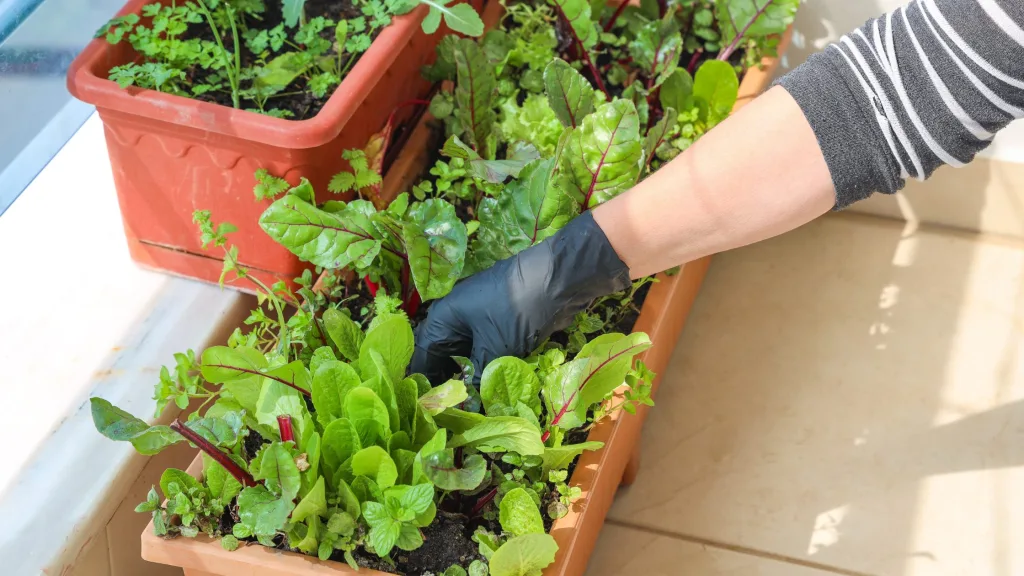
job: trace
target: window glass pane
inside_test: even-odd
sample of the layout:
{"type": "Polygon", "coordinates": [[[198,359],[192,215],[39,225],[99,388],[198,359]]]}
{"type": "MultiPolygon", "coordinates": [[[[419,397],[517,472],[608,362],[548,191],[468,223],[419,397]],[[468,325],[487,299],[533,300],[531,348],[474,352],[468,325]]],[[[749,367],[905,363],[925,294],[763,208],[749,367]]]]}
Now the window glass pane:
{"type": "Polygon", "coordinates": [[[65,74],[71,62],[100,26],[120,9],[125,0],[0,0],[0,128],[0,215],[8,207],[91,113],[94,108],[72,99],[65,85],[65,74]]]}

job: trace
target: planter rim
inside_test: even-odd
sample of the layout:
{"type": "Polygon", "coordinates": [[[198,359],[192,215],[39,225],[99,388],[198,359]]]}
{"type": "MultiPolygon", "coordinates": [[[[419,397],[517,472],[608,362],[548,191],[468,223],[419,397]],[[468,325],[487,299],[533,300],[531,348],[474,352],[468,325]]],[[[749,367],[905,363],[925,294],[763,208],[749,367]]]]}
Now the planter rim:
{"type": "MultiPolygon", "coordinates": [[[[582,452],[568,484],[582,488],[581,497],[573,504],[565,517],[555,520],[549,533],[556,541],[559,548],[554,562],[543,571],[544,576],[562,576],[582,574],[628,460],[642,429],[649,407],[641,405],[636,415],[627,415],[621,409],[595,425],[586,440],[605,442],[601,450],[582,452]],[[587,554],[581,564],[580,554],[587,554]]],[[[201,535],[194,539],[181,537],[166,539],[154,535],[152,520],[141,535],[143,559],[198,570],[221,570],[208,573],[229,576],[236,574],[307,576],[311,575],[390,576],[395,574],[362,568],[357,573],[344,563],[320,560],[303,554],[252,545],[230,552],[224,550],[216,539],[201,535]]],[[[662,341],[658,335],[681,330],[688,307],[683,310],[682,318],[667,312],[682,300],[695,297],[696,293],[688,294],[695,276],[697,285],[707,268],[710,256],[684,265],[678,274],[670,276],[659,273],[647,296],[632,332],[648,332],[655,344],[637,357],[641,361],[659,364],[654,384],[655,391],[676,343],[662,341]]],[[[750,68],[743,78],[734,112],[754,99],[768,86],[780,60],[776,58],[763,58],[760,68],[750,68]]],[[[201,454],[197,454],[187,472],[200,478],[202,466],[201,454]]],[[[780,41],[776,52],[781,55],[788,47],[792,33],[791,25],[780,41]]],[[[622,388],[615,393],[621,399],[622,388]]]]}
{"type": "MultiPolygon", "coordinates": [[[[411,36],[416,32],[429,9],[425,4],[407,14],[396,17],[382,30],[335,90],[322,109],[312,118],[301,120],[287,120],[212,103],[135,87],[124,89],[106,77],[106,69],[101,77],[95,72],[113,48],[103,37],[94,38],[73,61],[68,70],[66,80],[68,91],[79,100],[96,106],[100,111],[122,113],[279,147],[298,148],[311,148],[330,142],[338,135],[366,97],[387,71],[411,36]]],[[[115,16],[141,12],[142,7],[154,0],[129,0],[115,16]]]]}

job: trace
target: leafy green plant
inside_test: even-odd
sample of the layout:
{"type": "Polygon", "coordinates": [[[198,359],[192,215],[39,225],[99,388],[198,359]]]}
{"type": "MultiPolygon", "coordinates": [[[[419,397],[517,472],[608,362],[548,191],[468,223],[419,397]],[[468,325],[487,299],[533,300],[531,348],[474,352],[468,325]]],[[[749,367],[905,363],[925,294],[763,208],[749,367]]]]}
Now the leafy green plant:
{"type": "MultiPolygon", "coordinates": [[[[279,24],[271,25],[267,21],[277,16],[276,10],[268,8],[264,0],[186,0],[165,5],[157,3],[144,6],[140,14],[130,14],[109,20],[96,34],[114,45],[126,40],[142,59],[113,67],[108,76],[123,88],[131,86],[215,102],[229,101],[232,107],[283,118],[302,117],[315,113],[372,43],[373,38],[397,16],[410,10],[418,3],[412,0],[360,0],[353,3],[362,15],[335,21],[329,13],[307,17],[304,0],[282,0],[279,24]],[[305,94],[319,99],[314,107],[303,103],[305,94]]],[[[422,0],[432,7],[423,27],[436,29],[442,15],[451,29],[470,35],[481,35],[483,23],[470,4],[447,5],[451,0],[422,0]]]]}

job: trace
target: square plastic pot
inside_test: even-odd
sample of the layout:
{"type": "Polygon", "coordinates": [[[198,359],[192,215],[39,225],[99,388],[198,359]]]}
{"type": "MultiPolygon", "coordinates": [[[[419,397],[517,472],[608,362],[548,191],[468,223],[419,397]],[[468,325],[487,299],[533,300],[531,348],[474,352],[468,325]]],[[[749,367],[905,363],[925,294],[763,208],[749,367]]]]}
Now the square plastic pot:
{"type": "MultiPolygon", "coordinates": [[[[382,127],[398,103],[427,96],[432,86],[420,76],[420,67],[431,62],[445,29],[428,36],[419,27],[428,10],[424,4],[383,29],[318,114],[307,120],[286,120],[140,88],[123,89],[106,78],[111,67],[129,62],[138,57],[126,41],[111,46],[104,38],[94,39],[73,62],[66,77],[69,91],[78,99],[96,106],[102,121],[127,240],[133,260],[148,268],[211,282],[218,281],[223,261],[219,250],[203,251],[192,216],[193,210],[211,210],[214,221],[235,223],[239,230],[229,238],[239,249],[239,261],[268,284],[278,279],[289,281],[310,267],[266,235],[258,225],[258,217],[270,203],[254,201],[254,172],[261,167],[296,184],[301,176],[308,178],[320,195],[326,195],[329,178],[345,166],[340,156],[343,149],[360,148],[382,127]]],[[[118,14],[139,13],[151,0],[130,0],[118,14]]]]}

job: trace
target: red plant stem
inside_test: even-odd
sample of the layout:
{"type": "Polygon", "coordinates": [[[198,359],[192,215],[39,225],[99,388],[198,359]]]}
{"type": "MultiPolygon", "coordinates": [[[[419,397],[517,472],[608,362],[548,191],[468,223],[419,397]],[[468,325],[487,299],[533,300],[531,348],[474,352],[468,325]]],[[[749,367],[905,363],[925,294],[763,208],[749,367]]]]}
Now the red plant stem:
{"type": "Polygon", "coordinates": [[[768,0],[764,6],[760,7],[752,18],[747,22],[742,31],[737,31],[736,35],[728,47],[720,53],[717,59],[723,61],[727,61],[732,54],[736,49],[743,38],[752,25],[762,16],[771,5],[772,1],[768,0]]]}
{"type": "Polygon", "coordinates": [[[667,0],[658,0],[659,12],[659,17],[663,19],[668,9],[668,4],[667,0]]]}
{"type": "Polygon", "coordinates": [[[695,69],[700,56],[703,52],[703,48],[699,48],[693,55],[687,67],[687,72],[693,75],[695,69]]]}
{"type": "Polygon", "coordinates": [[[369,275],[364,277],[364,281],[371,296],[372,297],[376,297],[380,285],[376,283],[371,280],[369,275]]]}
{"type": "Polygon", "coordinates": [[[226,454],[220,450],[211,443],[183,424],[179,419],[175,419],[170,425],[170,428],[196,446],[226,469],[230,474],[244,486],[249,487],[254,487],[258,484],[249,473],[243,469],[226,454]]]}
{"type": "Polygon", "coordinates": [[[625,9],[630,2],[624,0],[620,4],[609,20],[603,28],[604,32],[610,32],[614,24],[619,17],[625,9]]]}
{"type": "Polygon", "coordinates": [[[549,431],[551,430],[548,430],[543,433],[541,438],[542,442],[542,443],[547,441],[550,437],[551,432],[549,431]]]}
{"type": "Polygon", "coordinates": [[[207,366],[230,369],[240,372],[268,378],[290,387],[307,396],[311,396],[310,392],[282,378],[251,369],[247,369],[236,366],[231,366],[220,364],[207,364],[207,366]]]}
{"type": "Polygon", "coordinates": [[[474,516],[478,514],[482,509],[494,499],[497,493],[498,488],[495,487],[485,495],[477,501],[471,511],[470,516],[474,516]]]}
{"type": "Polygon", "coordinates": [[[282,442],[289,442],[287,441],[295,442],[294,434],[291,419],[291,417],[287,415],[279,415],[277,418],[281,438],[282,442]]]}
{"type": "Polygon", "coordinates": [[[567,25],[569,31],[582,54],[582,58],[589,69],[599,89],[611,100],[611,96],[608,92],[600,75],[587,50],[573,28],[571,23],[560,6],[556,1],[552,3],[558,13],[559,18],[567,25]]]}

